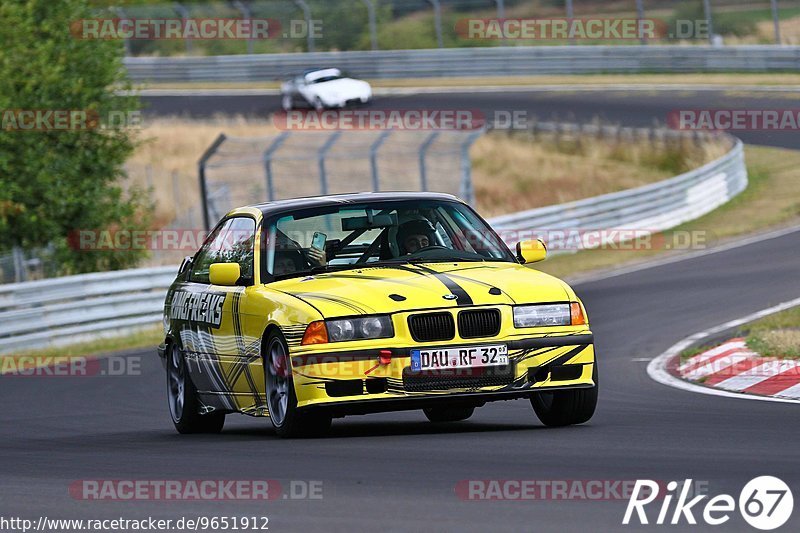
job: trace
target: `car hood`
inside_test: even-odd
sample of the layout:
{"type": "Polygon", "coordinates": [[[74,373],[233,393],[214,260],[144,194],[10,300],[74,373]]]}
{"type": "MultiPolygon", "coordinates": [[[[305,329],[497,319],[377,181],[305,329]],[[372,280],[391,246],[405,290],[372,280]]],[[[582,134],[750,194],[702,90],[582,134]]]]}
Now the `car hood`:
{"type": "Polygon", "coordinates": [[[433,308],[458,307],[468,305],[494,305],[560,301],[571,300],[574,296],[566,283],[544,273],[513,263],[465,263],[433,263],[372,267],[287,279],[270,284],[270,288],[293,295],[316,308],[325,317],[350,316],[364,314],[388,313],[433,308]]]}
{"type": "Polygon", "coordinates": [[[342,97],[344,98],[359,97],[369,94],[369,84],[363,81],[347,78],[335,80],[312,85],[311,87],[314,93],[322,97],[342,97]]]}

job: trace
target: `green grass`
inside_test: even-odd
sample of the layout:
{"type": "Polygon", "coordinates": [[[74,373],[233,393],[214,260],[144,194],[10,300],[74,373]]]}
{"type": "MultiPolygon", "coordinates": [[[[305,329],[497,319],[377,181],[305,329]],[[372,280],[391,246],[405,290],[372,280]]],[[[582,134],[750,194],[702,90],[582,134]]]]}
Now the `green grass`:
{"type": "MultiPolygon", "coordinates": [[[[800,359],[800,306],[766,317],[754,322],[739,327],[730,337],[744,337],[748,347],[762,356],[767,357],[800,359]]],[[[685,350],[680,354],[681,362],[716,346],[715,344],[703,344],[685,350]]]]}
{"type": "Polygon", "coordinates": [[[748,347],[765,357],[800,358],[800,307],[797,307],[769,316],[740,328],[739,335],[745,337],[748,347]]]}

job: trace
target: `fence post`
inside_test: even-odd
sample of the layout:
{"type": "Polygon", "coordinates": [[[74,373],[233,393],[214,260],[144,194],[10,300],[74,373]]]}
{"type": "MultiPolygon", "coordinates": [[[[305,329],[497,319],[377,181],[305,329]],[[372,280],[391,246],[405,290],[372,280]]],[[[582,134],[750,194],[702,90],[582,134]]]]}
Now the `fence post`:
{"type": "Polygon", "coordinates": [[[419,160],[420,182],[421,191],[428,191],[426,165],[425,158],[428,150],[433,142],[434,142],[439,135],[439,131],[434,131],[427,137],[420,147],[418,156],[419,160]]]}
{"type": "Polygon", "coordinates": [[[427,0],[432,5],[434,12],[434,22],[438,48],[443,48],[443,36],[442,32],[441,9],[441,5],[439,0],[427,0]]]}
{"type": "Polygon", "coordinates": [[[712,14],[710,0],[703,0],[704,15],[708,24],[708,34],[709,44],[714,44],[714,36],[712,14]]]}
{"type": "Polygon", "coordinates": [[[27,281],[27,271],[25,263],[24,253],[20,247],[14,246],[12,249],[12,256],[14,268],[14,278],[15,282],[20,282],[27,281]]]}
{"type": "Polygon", "coordinates": [[[315,52],[315,43],[312,28],[311,12],[309,7],[305,0],[293,0],[296,6],[298,6],[303,12],[306,23],[307,28],[307,42],[308,52],[315,52]]]}
{"type": "Polygon", "coordinates": [[[774,28],[775,39],[775,43],[779,45],[781,44],[780,23],[779,16],[779,12],[777,0],[771,0],[771,6],[774,28]]]}
{"type": "MultiPolygon", "coordinates": [[[[126,35],[123,39],[124,48],[125,52],[125,56],[131,56],[132,54],[131,46],[129,38],[126,35]]],[[[118,7],[113,7],[112,10],[120,19],[127,19],[126,15],[123,9],[118,7]]]]}
{"type": "Polygon", "coordinates": [[[377,26],[376,13],[374,4],[374,0],[362,0],[366,6],[368,11],[368,20],[372,50],[378,50],[377,31],[377,26]]]}
{"type": "Polygon", "coordinates": [[[272,159],[274,154],[281,146],[290,135],[290,131],[284,131],[268,146],[263,155],[263,159],[265,168],[265,172],[267,192],[267,197],[268,201],[273,201],[275,198],[274,183],[272,169],[272,159]]]}
{"type": "MultiPolygon", "coordinates": [[[[573,0],[566,0],[565,4],[566,12],[566,17],[570,26],[574,17],[573,0]]],[[[569,38],[569,43],[572,45],[576,44],[574,36],[569,38]]]]}
{"type": "Polygon", "coordinates": [[[485,133],[485,128],[471,133],[467,137],[461,144],[460,150],[461,156],[460,160],[461,172],[461,189],[460,194],[469,205],[474,205],[475,197],[471,174],[471,162],[469,154],[469,150],[472,145],[479,137],[485,133]]]}
{"type": "Polygon", "coordinates": [[[638,25],[637,31],[641,32],[640,33],[640,43],[643,45],[647,44],[647,40],[645,34],[642,30],[642,22],[645,17],[644,11],[643,0],[636,0],[637,17],[638,25]]]}
{"type": "Polygon", "coordinates": [[[379,175],[377,161],[378,150],[391,134],[391,130],[384,130],[372,144],[370,147],[370,158],[371,172],[373,191],[379,191],[380,189],[379,175]]]}
{"type": "Polygon", "coordinates": [[[210,232],[210,224],[208,208],[208,201],[206,173],[206,166],[207,162],[216,152],[221,144],[224,143],[227,137],[224,133],[221,133],[208,149],[205,151],[198,162],[199,178],[203,221],[205,230],[210,232]]]}
{"type": "Polygon", "coordinates": [[[495,1],[497,8],[497,18],[500,19],[504,19],[505,15],[505,13],[504,0],[495,0],[495,1]]]}
{"type": "MultiPolygon", "coordinates": [[[[189,12],[187,8],[178,2],[175,2],[173,5],[174,10],[180,15],[184,22],[184,26],[186,26],[189,16],[189,12]]],[[[191,39],[187,37],[184,39],[186,48],[187,55],[192,55],[192,48],[193,48],[191,39]]]]}
{"type": "Polygon", "coordinates": [[[328,183],[325,165],[325,158],[328,152],[342,134],[342,130],[337,130],[328,138],[320,149],[318,155],[318,161],[320,180],[320,195],[328,195],[328,183]]]}
{"type": "MultiPolygon", "coordinates": [[[[239,0],[233,0],[232,5],[242,13],[243,20],[249,20],[252,26],[252,13],[248,5],[239,0]]],[[[250,36],[247,40],[247,54],[253,54],[253,48],[252,27],[250,36]]]]}

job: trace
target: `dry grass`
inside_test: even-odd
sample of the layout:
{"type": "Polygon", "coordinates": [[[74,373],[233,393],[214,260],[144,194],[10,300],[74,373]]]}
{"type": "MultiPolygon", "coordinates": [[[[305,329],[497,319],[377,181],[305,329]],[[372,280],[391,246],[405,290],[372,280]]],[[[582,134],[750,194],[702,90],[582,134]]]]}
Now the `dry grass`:
{"type": "Polygon", "coordinates": [[[561,203],[631,188],[665,179],[720,157],[728,148],[728,142],[711,142],[698,146],[691,142],[591,137],[566,137],[552,135],[507,134],[500,132],[493,132],[479,139],[472,149],[473,173],[478,209],[483,215],[490,216],[561,203]]]}
{"type": "Polygon", "coordinates": [[[663,243],[666,245],[651,249],[633,250],[589,250],[570,255],[553,256],[536,268],[561,277],[572,277],[592,271],[603,270],[650,259],[662,254],[681,252],[681,246],[666,247],[674,242],[675,237],[690,232],[701,235],[704,240],[703,246],[711,246],[724,240],[776,227],[800,223],[800,182],[797,178],[797,170],[800,166],[800,151],[766,147],[746,146],[745,151],[750,183],[745,191],[725,205],[702,217],[665,233],[663,243]]]}
{"type": "MultiPolygon", "coordinates": [[[[773,20],[765,20],[757,22],[755,34],[740,37],[732,36],[726,36],[725,40],[727,45],[748,44],[774,44],[775,40],[773,20]]],[[[781,44],[788,45],[796,45],[800,44],[800,16],[780,20],[779,24],[781,36],[781,44]]]]}
{"type": "Polygon", "coordinates": [[[764,318],[760,320],[742,327],[739,332],[740,336],[745,336],[749,347],[765,357],[800,358],[800,307],[796,307],[764,318]]]}
{"type": "Polygon", "coordinates": [[[240,118],[220,118],[212,120],[191,120],[171,118],[148,120],[139,135],[140,145],[126,166],[133,184],[152,187],[153,197],[156,202],[155,221],[158,226],[168,223],[180,212],[198,203],[200,197],[198,180],[197,161],[201,155],[221,132],[231,136],[254,137],[274,133],[275,129],[268,120],[247,120],[240,118]]]}
{"type": "Polygon", "coordinates": [[[749,337],[747,341],[748,346],[755,351],[766,357],[800,358],[800,330],[781,329],[767,332],[763,334],[749,337]]]}

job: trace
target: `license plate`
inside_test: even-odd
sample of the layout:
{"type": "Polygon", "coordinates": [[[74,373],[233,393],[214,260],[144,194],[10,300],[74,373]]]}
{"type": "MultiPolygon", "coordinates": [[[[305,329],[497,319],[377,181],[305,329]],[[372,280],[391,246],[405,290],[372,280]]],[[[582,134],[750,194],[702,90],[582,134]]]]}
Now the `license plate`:
{"type": "Polygon", "coordinates": [[[476,368],[505,365],[509,364],[507,344],[464,347],[453,347],[430,349],[419,349],[411,350],[411,371],[450,369],[476,368]]]}

